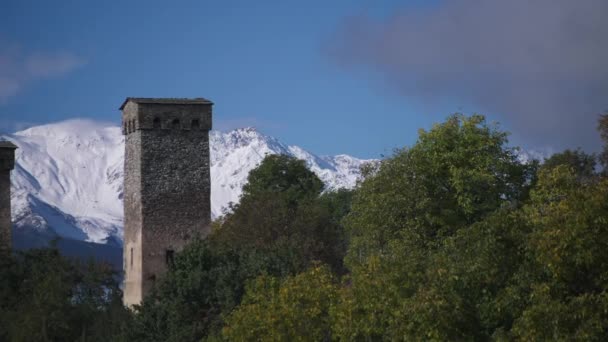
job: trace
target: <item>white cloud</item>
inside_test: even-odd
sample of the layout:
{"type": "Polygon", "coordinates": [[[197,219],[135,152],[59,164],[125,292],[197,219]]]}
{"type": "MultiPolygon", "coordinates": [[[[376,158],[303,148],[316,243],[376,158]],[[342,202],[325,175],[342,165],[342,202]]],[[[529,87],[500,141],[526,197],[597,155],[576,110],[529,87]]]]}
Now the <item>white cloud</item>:
{"type": "Polygon", "coordinates": [[[30,84],[42,80],[62,76],[86,64],[85,60],[69,52],[38,52],[25,54],[14,49],[4,48],[0,48],[0,103],[4,103],[9,99],[17,94],[30,84]]]}

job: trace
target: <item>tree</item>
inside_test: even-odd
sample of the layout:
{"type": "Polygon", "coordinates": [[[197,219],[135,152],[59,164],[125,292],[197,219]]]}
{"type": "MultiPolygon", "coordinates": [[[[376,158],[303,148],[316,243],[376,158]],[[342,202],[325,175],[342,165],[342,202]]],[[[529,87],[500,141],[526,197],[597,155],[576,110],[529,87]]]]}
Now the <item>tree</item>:
{"type": "Polygon", "coordinates": [[[243,187],[243,191],[242,200],[248,197],[252,197],[259,193],[264,192],[278,193],[289,198],[294,201],[318,196],[322,191],[324,186],[321,180],[312,172],[307,168],[305,162],[286,155],[267,155],[260,165],[251,171],[248,177],[247,182],[243,187]]]}
{"type": "Polygon", "coordinates": [[[510,320],[493,308],[501,308],[500,292],[511,280],[512,273],[521,265],[522,256],[518,249],[526,226],[521,220],[511,217],[509,212],[518,208],[527,200],[535,169],[535,164],[527,165],[518,161],[515,149],[507,147],[507,134],[486,123],[483,116],[452,115],[445,123],[436,125],[429,131],[421,131],[417,143],[410,148],[396,151],[394,156],[367,170],[365,179],[354,195],[352,210],[344,219],[351,239],[346,261],[351,273],[335,311],[334,335],[343,340],[362,339],[410,339],[451,340],[488,338],[510,320]]]}
{"type": "Polygon", "coordinates": [[[518,338],[527,339],[563,339],[604,340],[608,330],[608,182],[605,178],[594,184],[580,182],[577,169],[565,165],[561,165],[552,169],[541,171],[538,184],[531,195],[531,201],[523,209],[525,216],[533,228],[528,237],[526,246],[530,265],[524,269],[520,278],[524,280],[518,287],[527,291],[517,294],[526,299],[526,306],[516,317],[513,328],[513,335],[518,338]]]}
{"type": "Polygon", "coordinates": [[[600,178],[591,182],[580,177],[580,170],[566,162],[540,168],[530,195],[521,206],[504,205],[478,220],[457,230],[452,234],[422,247],[411,242],[410,235],[403,233],[390,240],[381,252],[373,254],[354,266],[333,311],[332,337],[342,340],[411,339],[448,340],[524,339],[529,340],[603,340],[608,332],[608,283],[608,180],[600,178]]]}
{"type": "Polygon", "coordinates": [[[91,341],[124,340],[124,329],[131,316],[122,304],[122,293],[119,288],[116,272],[107,265],[93,262],[83,263],[63,257],[55,247],[42,249],[34,249],[19,253],[15,256],[6,255],[1,265],[2,282],[0,320],[0,339],[11,341],[59,341],[70,340],[91,341]]]}
{"type": "Polygon", "coordinates": [[[131,330],[130,339],[134,341],[198,341],[222,327],[222,312],[228,312],[238,305],[243,294],[245,281],[258,275],[270,261],[236,249],[232,250],[214,249],[209,240],[197,240],[189,245],[176,256],[173,266],[163,278],[159,279],[153,292],[146,297],[141,306],[136,308],[137,314],[131,330]]]}
{"type": "Polygon", "coordinates": [[[307,268],[316,260],[332,265],[336,270],[341,269],[345,249],[344,234],[340,221],[350,205],[350,197],[347,192],[331,193],[320,196],[323,184],[314,173],[306,168],[304,162],[291,157],[271,155],[266,157],[259,167],[251,171],[240,201],[222,220],[220,227],[215,230],[211,238],[216,245],[229,249],[252,249],[280,257],[284,261],[278,264],[287,267],[278,271],[280,275],[294,274],[307,268]]]}
{"type": "Polygon", "coordinates": [[[275,277],[263,276],[259,277],[249,284],[242,303],[228,318],[222,333],[224,339],[238,341],[257,341],[261,340],[284,341],[329,341],[331,337],[330,330],[331,323],[329,311],[337,299],[337,288],[336,281],[327,267],[317,265],[305,272],[282,280],[275,277]]]}
{"type": "Polygon", "coordinates": [[[551,169],[561,165],[570,166],[580,180],[583,181],[592,181],[596,176],[595,167],[596,169],[596,156],[588,154],[579,149],[573,150],[566,149],[564,152],[554,154],[545,161],[542,166],[543,169],[551,169]]]}
{"type": "Polygon", "coordinates": [[[416,248],[427,248],[460,229],[478,221],[502,206],[516,205],[526,198],[528,186],[533,174],[533,167],[518,162],[515,150],[506,146],[508,134],[486,124],[484,117],[479,115],[467,117],[455,113],[445,123],[436,125],[429,131],[420,130],[418,140],[412,148],[399,150],[390,158],[384,161],[375,169],[367,171],[368,176],[355,194],[351,213],[345,219],[351,241],[347,260],[353,266],[374,254],[387,254],[392,240],[406,241],[416,248]]]}
{"type": "Polygon", "coordinates": [[[594,158],[581,151],[569,151],[553,156],[539,170],[535,164],[520,164],[513,149],[506,147],[506,134],[486,124],[483,117],[456,115],[427,132],[423,131],[413,148],[397,151],[394,156],[365,170],[365,179],[354,195],[353,203],[344,220],[351,238],[346,263],[351,272],[345,276],[334,301],[327,298],[329,318],[301,330],[296,322],[313,321],[291,308],[309,308],[321,300],[306,290],[317,283],[300,274],[308,285],[292,286],[274,277],[263,277],[248,288],[246,298],[230,317],[225,337],[239,339],[249,334],[258,339],[294,339],[302,336],[302,330],[311,331],[314,339],[359,340],[603,340],[608,333],[608,244],[608,180],[593,173],[594,158]],[[293,299],[291,293],[302,294],[293,299]]]}

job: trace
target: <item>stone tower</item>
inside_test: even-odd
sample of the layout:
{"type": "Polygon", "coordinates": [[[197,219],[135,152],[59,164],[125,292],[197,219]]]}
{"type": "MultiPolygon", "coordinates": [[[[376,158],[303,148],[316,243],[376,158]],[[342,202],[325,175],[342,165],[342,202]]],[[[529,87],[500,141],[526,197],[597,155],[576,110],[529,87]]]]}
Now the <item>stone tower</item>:
{"type": "Polygon", "coordinates": [[[123,257],[125,276],[123,303],[128,306],[139,304],[154,285],[156,279],[168,269],[173,261],[174,253],[180,250],[196,236],[205,237],[210,229],[210,188],[209,131],[212,126],[212,102],[202,98],[188,99],[160,98],[127,98],[121,106],[123,133],[125,137],[124,207],[124,252],[123,257]]]}
{"type": "Polygon", "coordinates": [[[15,160],[14,153],[17,146],[8,141],[0,141],[0,250],[6,249],[10,250],[12,242],[11,241],[11,203],[10,190],[11,186],[10,179],[10,171],[14,168],[15,160]]]}

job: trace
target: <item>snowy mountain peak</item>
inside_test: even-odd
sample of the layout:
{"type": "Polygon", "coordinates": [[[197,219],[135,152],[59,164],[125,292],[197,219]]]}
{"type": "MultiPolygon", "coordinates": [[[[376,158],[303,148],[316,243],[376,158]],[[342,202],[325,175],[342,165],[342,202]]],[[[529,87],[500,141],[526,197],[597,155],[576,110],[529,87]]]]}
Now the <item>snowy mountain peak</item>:
{"type": "Polygon", "coordinates": [[[283,152],[287,152],[287,146],[286,146],[273,137],[267,136],[261,133],[256,129],[252,127],[248,127],[246,128],[239,128],[225,133],[218,131],[212,131],[210,135],[210,141],[218,143],[210,145],[212,150],[227,149],[234,149],[246,147],[262,148],[262,146],[269,146],[275,150],[280,150],[283,152]]]}
{"type": "MultiPolygon", "coordinates": [[[[18,146],[16,165],[12,179],[12,208],[14,225],[19,229],[99,243],[121,243],[122,236],[123,209],[122,205],[123,187],[124,140],[119,127],[113,124],[80,119],[76,119],[33,127],[1,138],[10,140],[18,146]]],[[[227,132],[210,131],[212,217],[218,217],[229,202],[237,202],[250,170],[255,168],[267,154],[287,154],[303,160],[325,183],[328,189],[354,187],[359,176],[359,167],[367,161],[344,155],[319,157],[299,147],[286,145],[274,138],[263,134],[251,126],[227,132]]]]}
{"type": "Polygon", "coordinates": [[[43,137],[48,139],[61,140],[69,138],[74,139],[85,139],[90,140],[91,137],[104,138],[113,137],[117,134],[120,135],[120,129],[114,124],[101,122],[85,119],[73,119],[69,120],[32,127],[16,133],[14,135],[32,137],[38,136],[43,137]]]}
{"type": "Polygon", "coordinates": [[[248,132],[255,133],[259,133],[256,128],[252,126],[247,126],[249,127],[238,128],[233,130],[233,132],[243,132],[250,133],[248,132]]]}

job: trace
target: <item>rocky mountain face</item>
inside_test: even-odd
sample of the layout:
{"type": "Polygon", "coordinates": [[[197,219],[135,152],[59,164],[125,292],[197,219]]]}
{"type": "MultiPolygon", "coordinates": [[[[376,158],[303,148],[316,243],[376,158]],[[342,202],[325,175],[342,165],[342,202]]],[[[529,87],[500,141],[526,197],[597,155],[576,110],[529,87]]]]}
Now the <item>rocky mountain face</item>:
{"type": "MultiPolygon", "coordinates": [[[[17,237],[41,240],[59,237],[65,240],[103,244],[118,247],[122,244],[124,139],[118,126],[85,120],[71,120],[62,122],[34,127],[12,134],[0,137],[11,141],[19,147],[16,153],[16,166],[12,176],[12,210],[14,229],[17,237]]],[[[230,203],[238,201],[250,170],[255,168],[267,154],[286,154],[301,159],[324,181],[327,189],[352,188],[360,175],[359,169],[366,161],[346,155],[328,156],[317,156],[297,146],[289,146],[252,128],[245,128],[226,132],[212,131],[210,135],[212,201],[212,216],[217,218],[230,203]]]]}

